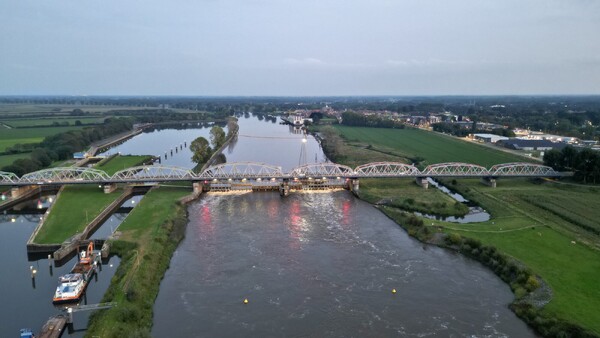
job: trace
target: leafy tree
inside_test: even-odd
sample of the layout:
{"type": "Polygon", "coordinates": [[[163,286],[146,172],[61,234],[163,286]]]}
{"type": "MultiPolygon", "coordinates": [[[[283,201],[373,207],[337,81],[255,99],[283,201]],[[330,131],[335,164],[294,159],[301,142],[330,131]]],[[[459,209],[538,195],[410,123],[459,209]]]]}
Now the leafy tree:
{"type": "Polygon", "coordinates": [[[214,149],[218,149],[221,145],[223,145],[226,139],[226,135],[222,128],[216,125],[211,128],[210,133],[210,140],[212,145],[214,149]]]}
{"type": "Polygon", "coordinates": [[[190,145],[190,149],[193,153],[192,160],[196,163],[204,163],[210,158],[212,151],[210,147],[209,142],[203,137],[197,137],[190,145]]]}
{"type": "Polygon", "coordinates": [[[227,130],[228,128],[227,138],[229,138],[236,134],[238,132],[239,128],[237,121],[238,121],[237,118],[233,117],[230,117],[227,122],[227,130]]]}

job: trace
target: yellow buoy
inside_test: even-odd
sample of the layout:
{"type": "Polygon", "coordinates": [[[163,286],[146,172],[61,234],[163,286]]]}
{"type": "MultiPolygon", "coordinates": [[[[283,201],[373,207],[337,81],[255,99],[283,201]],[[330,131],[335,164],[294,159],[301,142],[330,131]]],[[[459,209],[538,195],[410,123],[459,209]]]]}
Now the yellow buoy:
{"type": "Polygon", "coordinates": [[[392,288],[392,293],[395,294],[397,292],[395,288],[393,290],[392,288]]]}
{"type": "Polygon", "coordinates": [[[247,298],[245,298],[243,302],[244,304],[248,304],[248,302],[249,302],[247,298]]]}

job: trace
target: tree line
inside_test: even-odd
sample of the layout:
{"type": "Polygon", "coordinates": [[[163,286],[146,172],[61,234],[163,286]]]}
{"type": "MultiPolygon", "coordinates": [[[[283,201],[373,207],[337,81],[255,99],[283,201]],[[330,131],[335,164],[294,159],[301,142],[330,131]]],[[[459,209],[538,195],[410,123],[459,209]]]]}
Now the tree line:
{"type": "Polygon", "coordinates": [[[54,161],[64,160],[72,158],[73,153],[83,150],[94,142],[113,135],[133,129],[132,128],[132,120],[124,118],[117,119],[107,119],[103,125],[65,132],[46,137],[41,143],[34,148],[29,158],[17,159],[11,164],[2,168],[1,171],[11,172],[19,176],[34,171],[42,169],[49,166],[54,161]]]}
{"type": "Polygon", "coordinates": [[[216,125],[211,128],[210,133],[210,143],[205,137],[197,137],[190,145],[190,149],[193,153],[192,160],[199,165],[206,163],[210,159],[214,152],[218,150],[227,140],[235,136],[239,129],[238,123],[236,118],[232,117],[228,119],[227,126],[228,131],[227,135],[221,127],[216,125]]]}
{"type": "Polygon", "coordinates": [[[402,124],[394,121],[390,119],[380,117],[375,115],[365,115],[357,113],[349,111],[342,113],[342,125],[353,126],[373,127],[378,128],[402,128],[406,127],[402,124]]]}
{"type": "Polygon", "coordinates": [[[574,174],[574,179],[580,182],[587,183],[591,183],[595,184],[600,183],[600,152],[587,148],[580,150],[578,150],[571,146],[567,146],[561,150],[550,150],[544,154],[544,164],[553,168],[559,171],[572,171],[574,174]]]}

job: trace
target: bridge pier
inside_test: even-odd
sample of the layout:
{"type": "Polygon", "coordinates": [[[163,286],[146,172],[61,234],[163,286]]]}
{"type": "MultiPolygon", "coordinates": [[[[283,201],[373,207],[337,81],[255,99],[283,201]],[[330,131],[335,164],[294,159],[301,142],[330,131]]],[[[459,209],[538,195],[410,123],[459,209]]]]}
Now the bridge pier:
{"type": "Polygon", "coordinates": [[[21,186],[19,187],[12,187],[11,190],[11,198],[14,199],[18,198],[32,190],[35,189],[35,186],[21,186]]]}
{"type": "Polygon", "coordinates": [[[203,192],[203,183],[201,182],[193,182],[193,193],[199,195],[203,192]]]}
{"type": "Polygon", "coordinates": [[[348,189],[354,193],[354,194],[358,194],[360,189],[360,182],[358,178],[350,178],[348,181],[348,189]]]}
{"type": "Polygon", "coordinates": [[[482,177],[482,183],[493,188],[496,188],[497,184],[496,179],[491,177],[482,177]]]}
{"type": "Polygon", "coordinates": [[[429,184],[429,180],[428,182],[427,177],[416,177],[416,181],[417,185],[418,185],[424,188],[424,189],[428,189],[429,184]]]}
{"type": "Polygon", "coordinates": [[[105,194],[109,194],[113,192],[117,189],[117,184],[115,183],[110,183],[112,184],[107,184],[103,185],[103,190],[105,194]]]}
{"type": "Polygon", "coordinates": [[[288,180],[284,180],[280,185],[279,188],[279,192],[281,197],[286,197],[288,196],[290,191],[289,182],[288,180]]]}

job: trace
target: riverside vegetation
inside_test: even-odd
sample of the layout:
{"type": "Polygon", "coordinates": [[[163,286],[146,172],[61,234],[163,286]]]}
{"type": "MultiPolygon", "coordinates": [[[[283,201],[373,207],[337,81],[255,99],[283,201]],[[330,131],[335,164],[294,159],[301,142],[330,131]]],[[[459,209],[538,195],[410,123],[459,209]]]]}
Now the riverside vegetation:
{"type": "MultiPolygon", "coordinates": [[[[445,185],[485,208],[491,215],[490,221],[473,224],[456,224],[419,218],[405,211],[406,202],[388,203],[379,207],[387,215],[407,230],[409,234],[423,241],[455,250],[484,264],[510,285],[516,299],[511,305],[512,310],[541,334],[548,337],[595,337],[600,335],[600,292],[595,281],[600,280],[600,243],[598,235],[600,211],[599,188],[593,187],[524,179],[500,179],[497,188],[488,187],[473,179],[442,180],[445,185]]],[[[324,150],[333,161],[353,166],[362,163],[381,161],[417,162],[421,165],[448,161],[462,161],[486,166],[518,160],[513,155],[433,133],[408,129],[377,129],[339,126],[320,128],[324,150]]],[[[372,203],[394,195],[396,201],[411,199],[420,194],[424,196],[420,206],[434,212],[437,201],[430,196],[432,189],[426,190],[404,179],[389,179],[384,183],[361,180],[360,197],[372,203]]]]}

